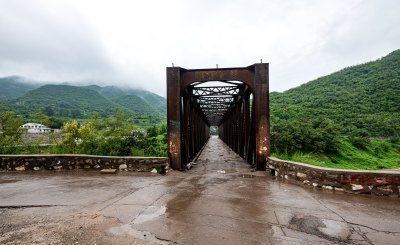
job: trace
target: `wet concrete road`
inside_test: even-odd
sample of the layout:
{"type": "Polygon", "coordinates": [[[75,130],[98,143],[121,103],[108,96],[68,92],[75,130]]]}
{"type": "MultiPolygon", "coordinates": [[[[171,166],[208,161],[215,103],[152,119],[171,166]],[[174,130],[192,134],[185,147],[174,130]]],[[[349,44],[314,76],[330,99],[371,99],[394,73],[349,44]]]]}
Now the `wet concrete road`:
{"type": "Polygon", "coordinates": [[[164,176],[146,173],[120,173],[116,175],[101,175],[97,173],[18,174],[0,173],[0,244],[28,243],[39,244],[172,244],[345,244],[400,244],[400,202],[397,198],[364,196],[311,188],[276,179],[265,172],[252,172],[248,165],[217,138],[213,137],[208,143],[193,169],[186,172],[173,171],[164,176]]]}

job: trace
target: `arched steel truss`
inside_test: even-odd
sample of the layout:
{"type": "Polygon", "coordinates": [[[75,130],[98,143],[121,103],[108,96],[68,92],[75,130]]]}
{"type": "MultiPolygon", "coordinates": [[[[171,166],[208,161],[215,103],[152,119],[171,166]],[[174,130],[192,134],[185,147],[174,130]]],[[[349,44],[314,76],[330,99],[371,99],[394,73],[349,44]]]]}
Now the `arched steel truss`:
{"type": "Polygon", "coordinates": [[[268,77],[268,64],[262,63],[243,68],[206,69],[187,70],[177,67],[167,67],[167,92],[168,114],[168,152],[173,169],[181,169],[184,165],[192,160],[201,149],[209,137],[209,126],[219,126],[219,136],[228,146],[251,164],[255,164],[258,170],[265,170],[265,158],[269,153],[269,122],[268,77]],[[209,81],[218,82],[218,86],[206,86],[209,81]]]}

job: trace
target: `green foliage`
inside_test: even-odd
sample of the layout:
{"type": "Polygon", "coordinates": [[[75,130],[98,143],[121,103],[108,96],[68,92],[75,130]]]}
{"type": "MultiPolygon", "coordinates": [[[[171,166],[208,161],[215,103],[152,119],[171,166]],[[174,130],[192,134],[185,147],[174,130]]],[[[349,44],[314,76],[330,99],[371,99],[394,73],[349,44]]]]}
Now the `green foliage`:
{"type": "Polygon", "coordinates": [[[153,93],[147,91],[141,90],[134,90],[132,89],[127,92],[130,94],[132,94],[140,97],[144,100],[152,107],[158,111],[162,116],[164,118],[166,118],[167,113],[167,109],[166,100],[165,98],[153,93]]]}
{"type": "Polygon", "coordinates": [[[284,152],[289,153],[293,153],[298,151],[313,152],[337,152],[339,144],[339,137],[337,127],[332,120],[326,119],[300,119],[298,120],[282,120],[278,123],[273,123],[271,126],[271,148],[273,152],[282,153],[284,152]]]}
{"type": "Polygon", "coordinates": [[[19,97],[26,93],[27,92],[36,88],[40,86],[37,84],[30,83],[25,81],[23,78],[15,76],[11,76],[9,77],[0,78],[0,84],[1,88],[0,93],[0,100],[15,98],[19,97]]]}
{"type": "Polygon", "coordinates": [[[334,154],[330,153],[323,154],[317,153],[302,152],[300,151],[293,153],[274,153],[273,156],[283,159],[311,164],[313,165],[331,168],[348,169],[365,169],[369,170],[386,169],[395,169],[400,168],[400,144],[391,142],[391,140],[381,139],[370,139],[370,144],[365,149],[361,149],[353,145],[349,138],[350,137],[341,137],[338,152],[334,154]]]}
{"type": "Polygon", "coordinates": [[[281,93],[274,92],[270,94],[271,124],[271,149],[273,154],[279,158],[308,163],[321,166],[338,168],[361,169],[398,168],[400,164],[400,143],[400,49],[377,61],[347,68],[281,93]],[[392,136],[391,140],[382,140],[370,139],[371,136],[392,136]],[[339,135],[346,135],[349,137],[339,137],[339,135]]]}
{"type": "Polygon", "coordinates": [[[65,121],[65,119],[56,117],[49,117],[48,122],[49,120],[48,124],[44,124],[47,126],[54,129],[60,129],[63,125],[65,121]]]}
{"type": "Polygon", "coordinates": [[[149,126],[151,127],[147,128],[147,136],[149,137],[153,137],[157,136],[158,132],[157,131],[157,127],[155,126],[149,126]]]}
{"type": "Polygon", "coordinates": [[[47,126],[50,125],[50,118],[40,110],[37,110],[34,112],[33,119],[35,123],[39,123],[47,126]]]}
{"type": "MultiPolygon", "coordinates": [[[[45,85],[36,89],[32,88],[28,86],[20,89],[24,91],[29,90],[25,94],[20,97],[1,101],[1,103],[9,109],[15,112],[27,121],[36,120],[38,112],[42,112],[40,116],[47,115],[50,120],[47,124],[43,123],[47,126],[62,126],[59,120],[67,121],[72,119],[77,121],[90,119],[96,112],[101,118],[106,118],[112,116],[119,110],[129,116],[128,120],[140,126],[147,127],[151,125],[160,123],[166,116],[166,111],[160,112],[159,107],[166,107],[166,99],[147,91],[132,90],[128,89],[123,91],[116,87],[110,86],[106,87],[92,86],[81,87],[66,85],[45,85]],[[141,94],[135,96],[133,93],[141,94]]],[[[44,118],[39,117],[40,121],[44,118]]]]}
{"type": "Polygon", "coordinates": [[[163,123],[158,126],[159,127],[153,126],[148,128],[147,130],[147,134],[146,136],[150,142],[150,147],[148,148],[148,152],[152,155],[160,157],[166,157],[167,155],[167,123],[163,123]]]}
{"type": "Polygon", "coordinates": [[[110,117],[105,120],[103,124],[104,125],[108,128],[105,135],[108,136],[116,135],[117,136],[124,135],[125,132],[132,128],[128,128],[128,125],[126,120],[129,118],[129,115],[122,113],[119,109],[114,117],[110,117]]]}
{"type": "Polygon", "coordinates": [[[352,131],[349,136],[349,140],[352,144],[354,146],[361,149],[365,149],[370,145],[370,141],[368,137],[368,132],[364,129],[356,129],[352,131]]]}
{"type": "Polygon", "coordinates": [[[53,153],[74,153],[113,156],[167,156],[166,127],[166,123],[156,126],[151,127],[152,135],[136,129],[134,125],[130,124],[127,120],[127,115],[118,111],[116,115],[106,119],[102,119],[95,115],[89,122],[80,124],[76,121],[65,123],[63,127],[64,135],[64,139],[54,148],[53,153]]]}
{"type": "Polygon", "coordinates": [[[298,120],[299,117],[306,117],[313,118],[322,116],[333,120],[335,124],[339,126],[340,133],[349,135],[356,130],[362,129],[368,132],[368,136],[391,136],[400,135],[400,49],[381,59],[363,64],[347,68],[327,76],[319,78],[315,80],[281,93],[274,92],[270,94],[271,114],[271,118],[272,122],[278,122],[281,120],[298,120]]]}
{"type": "Polygon", "coordinates": [[[63,153],[75,153],[75,150],[78,142],[77,142],[80,138],[81,135],[78,126],[78,122],[74,121],[70,123],[64,123],[62,130],[65,133],[64,138],[61,144],[63,147],[63,153]]]}
{"type": "Polygon", "coordinates": [[[353,136],[349,138],[352,145],[356,147],[361,149],[365,149],[369,146],[370,142],[368,138],[366,137],[357,136],[353,136]]]}
{"type": "Polygon", "coordinates": [[[103,97],[96,92],[88,89],[65,85],[46,85],[37,89],[31,90],[21,97],[7,101],[6,105],[13,110],[27,117],[32,111],[39,110],[44,111],[44,107],[48,111],[52,111],[54,116],[61,117],[80,118],[91,117],[95,111],[98,111],[101,115],[106,116],[110,115],[118,109],[118,105],[114,104],[103,97]]]}
{"type": "Polygon", "coordinates": [[[131,112],[132,117],[136,119],[140,125],[145,126],[149,126],[158,123],[163,119],[162,115],[145,101],[141,98],[135,95],[125,95],[112,100],[121,106],[130,110],[131,112]]]}
{"type": "Polygon", "coordinates": [[[399,144],[400,146],[400,136],[394,136],[396,137],[391,137],[390,139],[390,143],[395,144],[399,144]]]}
{"type": "Polygon", "coordinates": [[[7,111],[0,107],[0,154],[12,154],[17,152],[17,145],[20,144],[23,131],[20,127],[23,121],[15,117],[15,112],[7,111]]]}
{"type": "MultiPolygon", "coordinates": [[[[164,118],[166,118],[166,112],[167,114],[166,105],[166,99],[158,95],[145,90],[139,89],[123,89],[123,90],[119,88],[114,86],[110,86],[102,87],[95,85],[84,86],[84,87],[93,90],[97,92],[106,98],[112,100],[131,95],[138,97],[144,101],[151,107],[157,111],[164,118]]],[[[135,110],[140,108],[135,107],[135,110]]],[[[143,105],[146,107],[148,105],[143,105]]]]}

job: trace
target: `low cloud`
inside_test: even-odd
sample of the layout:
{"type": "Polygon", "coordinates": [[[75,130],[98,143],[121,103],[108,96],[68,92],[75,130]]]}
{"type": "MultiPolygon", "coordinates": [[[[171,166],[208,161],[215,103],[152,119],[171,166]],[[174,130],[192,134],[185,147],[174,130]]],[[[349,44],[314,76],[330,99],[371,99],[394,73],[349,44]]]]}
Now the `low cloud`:
{"type": "Polygon", "coordinates": [[[297,1],[248,1],[236,0],[227,2],[219,1],[89,1],[54,1],[44,0],[30,1],[2,1],[0,8],[0,76],[19,75],[34,79],[61,82],[68,81],[77,83],[86,82],[144,88],[165,96],[165,67],[173,64],[187,68],[224,67],[247,66],[262,60],[270,63],[270,86],[272,91],[282,91],[348,66],[379,58],[398,48],[400,41],[400,6],[396,0],[367,0],[317,1],[313,0],[297,1]]]}

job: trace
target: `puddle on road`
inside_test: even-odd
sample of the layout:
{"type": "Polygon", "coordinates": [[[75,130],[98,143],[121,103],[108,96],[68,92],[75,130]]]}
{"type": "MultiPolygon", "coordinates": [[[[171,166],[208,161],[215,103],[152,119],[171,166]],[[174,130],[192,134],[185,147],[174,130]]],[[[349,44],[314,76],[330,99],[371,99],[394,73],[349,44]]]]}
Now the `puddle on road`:
{"type": "Polygon", "coordinates": [[[238,172],[236,170],[230,169],[226,169],[224,170],[218,170],[217,172],[222,174],[226,174],[238,172]]]}
{"type": "Polygon", "coordinates": [[[262,174],[239,174],[237,175],[239,178],[248,179],[252,178],[263,179],[267,179],[270,177],[262,174]]]}
{"type": "Polygon", "coordinates": [[[167,209],[165,206],[158,207],[154,206],[151,206],[148,208],[141,214],[133,220],[132,224],[141,224],[145,222],[153,220],[164,214],[166,214],[165,213],[167,209]]]}
{"type": "Polygon", "coordinates": [[[13,180],[15,179],[11,180],[4,180],[0,179],[0,184],[14,183],[19,181],[21,180],[13,180]]]}
{"type": "Polygon", "coordinates": [[[292,217],[289,223],[289,228],[309,234],[315,235],[322,238],[332,241],[339,242],[346,242],[351,234],[350,228],[348,227],[346,223],[339,221],[327,219],[321,219],[317,217],[310,215],[296,215],[292,217]]]}
{"type": "Polygon", "coordinates": [[[339,238],[343,236],[343,232],[348,233],[346,232],[345,231],[345,227],[342,222],[340,222],[333,220],[325,219],[321,219],[321,220],[325,226],[326,227],[319,227],[319,230],[323,233],[329,236],[334,237],[339,237],[339,238]]]}
{"type": "Polygon", "coordinates": [[[226,172],[224,173],[233,173],[238,172],[236,170],[228,169],[224,171],[226,172]]]}
{"type": "Polygon", "coordinates": [[[250,175],[252,174],[239,174],[239,177],[244,178],[255,178],[260,176],[250,175]]]}
{"type": "Polygon", "coordinates": [[[114,227],[109,228],[109,232],[110,232],[114,235],[122,235],[127,234],[135,238],[141,239],[142,240],[146,242],[145,244],[171,244],[171,243],[159,239],[153,234],[149,232],[145,231],[134,230],[130,224],[125,224],[125,225],[114,227]]]}

